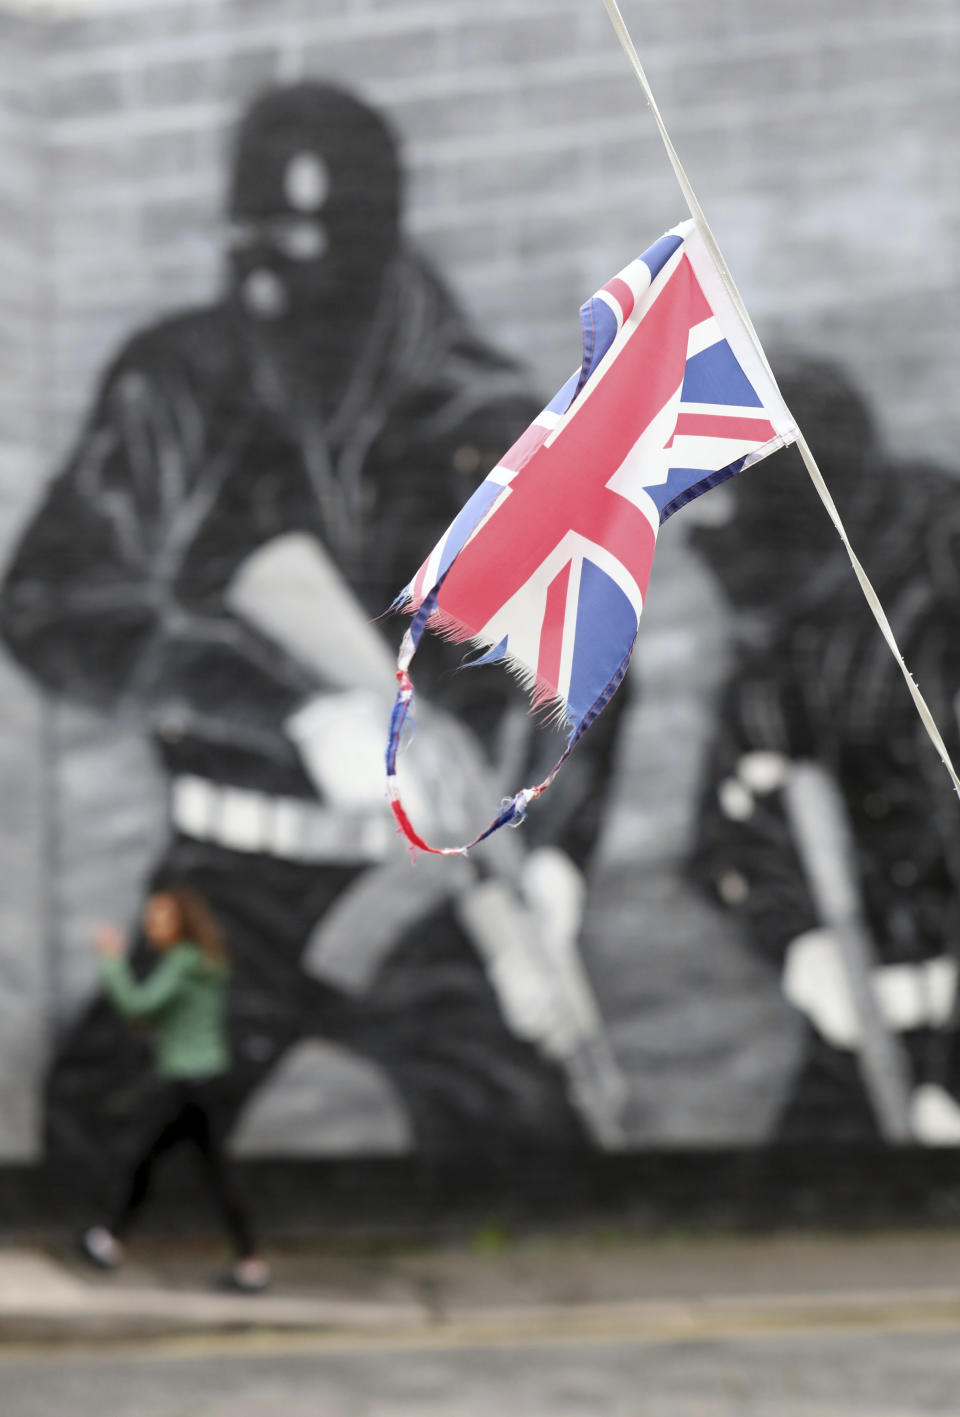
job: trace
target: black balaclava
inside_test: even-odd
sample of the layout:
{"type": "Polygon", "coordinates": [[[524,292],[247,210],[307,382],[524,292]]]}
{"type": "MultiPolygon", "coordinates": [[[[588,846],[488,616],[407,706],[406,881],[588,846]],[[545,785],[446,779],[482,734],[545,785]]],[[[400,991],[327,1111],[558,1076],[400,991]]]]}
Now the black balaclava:
{"type": "Polygon", "coordinates": [[[232,296],[243,319],[279,331],[342,325],[351,315],[362,320],[374,308],[384,272],[398,246],[401,196],[401,177],[396,143],[386,123],[370,108],[342,90],[325,83],[305,82],[268,92],[254,103],[240,125],[236,142],[229,198],[232,296]]]}

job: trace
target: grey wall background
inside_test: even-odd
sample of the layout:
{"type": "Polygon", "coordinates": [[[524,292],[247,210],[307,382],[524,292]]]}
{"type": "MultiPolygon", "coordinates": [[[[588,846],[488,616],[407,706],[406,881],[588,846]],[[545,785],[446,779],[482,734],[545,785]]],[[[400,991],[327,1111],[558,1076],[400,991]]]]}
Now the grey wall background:
{"type": "MultiPolygon", "coordinates": [[[[384,107],[403,137],[410,176],[408,228],[448,274],[483,331],[528,361],[548,394],[579,360],[577,305],[684,211],[648,113],[598,0],[423,0],[89,0],[3,6],[0,28],[0,557],[65,451],[105,361],[130,329],[169,309],[207,298],[219,280],[218,222],[229,133],[240,106],[274,80],[333,75],[384,107]]],[[[956,382],[960,362],[960,185],[955,135],[960,129],[960,13],[954,0],[919,0],[909,9],[886,0],[693,0],[682,6],[628,0],[623,7],[675,140],[765,341],[825,350],[853,366],[894,447],[952,460],[960,429],[956,382]]],[[[792,1063],[790,1023],[775,984],[708,913],[683,896],[675,878],[725,655],[723,594],[684,547],[682,518],[664,533],[636,665],[642,688],[624,738],[617,805],[608,822],[586,941],[587,962],[633,1097],[636,1142],[746,1140],[759,1135],[792,1063]]],[[[139,876],[162,829],[162,791],[142,742],[93,716],[42,705],[30,683],[0,662],[0,861],[0,1156],[27,1157],[37,1146],[36,1085],[49,1031],[90,987],[89,927],[95,919],[132,910],[139,876]]]]}

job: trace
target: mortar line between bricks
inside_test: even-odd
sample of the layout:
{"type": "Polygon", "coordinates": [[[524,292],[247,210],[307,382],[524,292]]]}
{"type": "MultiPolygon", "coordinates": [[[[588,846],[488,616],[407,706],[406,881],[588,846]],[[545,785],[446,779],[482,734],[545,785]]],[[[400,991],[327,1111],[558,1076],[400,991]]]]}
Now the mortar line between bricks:
{"type": "MultiPolygon", "coordinates": [[[[225,26],[188,34],[96,46],[71,54],[54,54],[46,60],[50,77],[70,77],[124,67],[147,68],[168,60],[221,58],[225,47],[236,54],[277,44],[292,37],[304,45],[329,41],[333,44],[369,40],[381,42],[426,28],[453,34],[466,28],[461,13],[449,6],[440,8],[400,10],[386,17],[361,13],[316,21],[308,19],[261,27],[225,26]]],[[[849,23],[825,35],[802,27],[733,37],[724,41],[723,60],[737,60],[785,54],[815,54],[863,45],[863,28],[849,23]]],[[[943,42],[943,21],[914,11],[907,16],[880,21],[870,29],[871,48],[893,40],[931,37],[943,42]]],[[[716,61],[717,40],[684,46],[684,62],[716,61]]],[[[675,54],[675,47],[660,40],[643,42],[645,60],[662,53],[665,59],[675,54]]],[[[541,9],[511,9],[508,20],[542,18],[545,25],[550,17],[541,9]]],[[[469,74],[486,72],[468,65],[457,72],[469,74]]],[[[596,50],[597,55],[614,55],[605,43],[596,50]]],[[[488,19],[485,28],[496,30],[497,18],[488,19]]],[[[571,15],[577,14],[578,4],[566,7],[571,15]]],[[[489,71],[496,74],[501,66],[489,65],[489,71]]]]}
{"type": "MultiPolygon", "coordinates": [[[[492,64],[488,67],[440,73],[426,70],[398,78],[371,77],[364,85],[372,91],[376,87],[381,101],[397,103],[470,96],[479,97],[509,92],[518,86],[519,75],[502,64],[492,64]]],[[[595,54],[545,59],[524,70],[522,87],[527,88],[545,82],[582,82],[585,78],[604,79],[622,76],[622,63],[615,52],[603,51],[595,54]]],[[[222,36],[219,47],[207,57],[224,61],[223,40],[227,37],[228,56],[242,54],[242,49],[234,46],[229,36],[222,36]]],[[[71,124],[98,120],[101,116],[85,117],[66,116],[71,124]]],[[[135,66],[142,74],[149,66],[149,61],[135,66]]],[[[125,74],[126,70],[120,68],[109,72],[125,74]]],[[[275,32],[270,45],[277,44],[275,32]]],[[[142,46],[138,51],[142,58],[144,52],[142,46]]],[[[174,106],[179,107],[182,101],[178,99],[174,106]]],[[[337,60],[334,52],[330,59],[337,60]]]]}
{"type": "MultiPolygon", "coordinates": [[[[517,142],[515,132],[468,135],[451,139],[406,140],[408,169],[415,171],[437,164],[456,165],[463,159],[488,158],[495,162],[516,154],[517,142]]],[[[524,153],[550,154],[572,146],[580,148],[615,139],[636,141],[635,129],[642,126],[642,114],[639,124],[635,116],[628,128],[622,118],[598,119],[589,124],[553,124],[524,133],[524,153]]],[[[55,138],[56,147],[67,153],[74,144],[71,140],[77,136],[79,146],[87,141],[86,135],[75,133],[76,124],[71,124],[63,138],[55,138]]],[[[195,124],[189,122],[170,126],[169,132],[194,131],[195,124]]],[[[654,133],[650,147],[659,150],[659,141],[654,133]]],[[[115,132],[115,118],[109,125],[109,135],[115,132]]],[[[155,136],[152,131],[138,136],[155,136]]],[[[194,114],[202,110],[194,108],[190,111],[194,114]]],[[[154,110],[161,114],[167,110],[154,110]]]]}
{"type": "MultiPolygon", "coordinates": [[[[132,62],[136,67],[160,61],[222,53],[226,37],[231,50],[239,52],[279,42],[293,34],[302,44],[363,40],[383,41],[427,28],[446,33],[459,31],[465,27],[463,15],[448,4],[442,6],[410,7],[387,14],[356,11],[339,16],[316,19],[282,20],[273,25],[255,26],[239,23],[234,27],[221,25],[187,34],[151,38],[146,51],[144,41],[126,40],[120,43],[107,42],[57,57],[53,62],[57,72],[73,75],[103,69],[105,59],[114,66],[132,62]]],[[[520,5],[510,9],[509,20],[541,20],[546,24],[551,17],[543,9],[520,5]]],[[[563,9],[573,18],[580,10],[582,0],[568,0],[563,9]]],[[[496,29],[497,21],[493,19],[484,22],[487,28],[496,29]]]]}
{"type": "MultiPolygon", "coordinates": [[[[193,131],[199,126],[232,125],[238,107],[233,101],[218,100],[125,113],[122,128],[117,124],[117,109],[93,116],[55,119],[50,123],[52,144],[62,151],[99,139],[105,146],[148,135],[193,131]]],[[[882,100],[886,111],[903,108],[941,95],[954,98],[956,76],[945,76],[937,80],[927,80],[920,91],[892,89],[888,80],[869,80],[859,85],[848,85],[832,97],[832,113],[840,117],[864,104],[882,100]]],[[[745,107],[734,107],[724,98],[702,108],[678,103],[671,117],[671,129],[683,134],[702,129],[749,129],[757,124],[757,116],[745,107]]],[[[779,92],[776,99],[776,120],[816,116],[823,120],[823,94],[807,87],[802,93],[779,92]]],[[[403,137],[403,103],[463,95],[454,75],[453,80],[444,79],[449,92],[419,93],[408,99],[388,99],[370,83],[369,90],[397,122],[403,137]]],[[[473,142],[481,153],[516,151],[517,129],[512,127],[495,136],[486,131],[475,139],[451,139],[436,145],[437,149],[473,142]],[[503,138],[500,148],[493,147],[492,137],[503,138]]],[[[635,114],[616,120],[616,129],[624,138],[632,135],[638,124],[635,114]]],[[[503,94],[516,94],[520,85],[504,87],[503,94]]],[[[593,132],[588,124],[578,128],[587,137],[593,132]]],[[[426,145],[407,139],[408,146],[422,148],[426,145]]],[[[525,144],[535,128],[524,131],[525,144]]],[[[545,121],[544,130],[552,126],[545,121]]]]}

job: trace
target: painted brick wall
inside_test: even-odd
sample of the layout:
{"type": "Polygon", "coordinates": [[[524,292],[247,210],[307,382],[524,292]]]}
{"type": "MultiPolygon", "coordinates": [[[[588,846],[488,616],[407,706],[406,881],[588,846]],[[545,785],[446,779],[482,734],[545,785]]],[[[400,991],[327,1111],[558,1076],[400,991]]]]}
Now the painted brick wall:
{"type": "MultiPolygon", "coordinates": [[[[10,0],[0,10],[5,64],[0,87],[0,529],[5,545],[68,445],[105,361],[132,328],[171,308],[207,298],[218,282],[220,209],[230,130],[240,107],[267,84],[308,74],[337,78],[384,107],[403,136],[410,178],[408,227],[443,267],[485,331],[529,360],[548,393],[579,361],[577,306],[601,281],[684,213],[670,170],[599,0],[201,0],[10,0]]],[[[960,409],[954,391],[960,359],[960,177],[955,136],[960,129],[960,13],[954,0],[830,0],[688,0],[683,6],[624,0],[624,9],[674,137],[765,341],[825,349],[853,364],[895,444],[955,462],[960,409]]],[[[638,1136],[725,1142],[758,1130],[790,1056],[789,1022],[762,972],[678,886],[672,870],[688,837],[694,792],[725,660],[724,619],[714,588],[672,523],[664,537],[637,663],[645,691],[631,710],[620,767],[621,795],[604,843],[603,887],[594,900],[588,962],[620,1059],[636,1091],[638,1136]],[[693,1031],[715,1061],[708,1072],[679,1045],[693,1031]],[[732,1035],[747,1040],[742,1051],[722,1053],[732,1035]]],[[[58,916],[70,922],[59,982],[46,986],[35,968],[20,997],[83,992],[88,921],[136,861],[106,838],[91,856],[87,773],[57,781],[58,916]]],[[[30,687],[4,666],[15,686],[0,695],[0,771],[28,805],[41,796],[40,706],[30,687]]],[[[105,728],[69,710],[54,728],[71,761],[101,762],[105,728]]],[[[26,871],[15,929],[18,961],[42,930],[37,884],[26,871]]],[[[150,773],[134,740],[117,750],[139,785],[150,773]]],[[[152,828],[145,818],[130,835],[145,863],[152,828]]],[[[24,862],[37,859],[36,836],[19,845],[24,862]]]]}
{"type": "MultiPolygon", "coordinates": [[[[37,79],[40,63],[40,34],[35,25],[21,15],[0,13],[0,149],[0,335],[0,390],[0,437],[6,447],[30,443],[35,431],[35,407],[39,382],[39,285],[42,256],[39,239],[40,192],[43,157],[43,135],[37,79]]],[[[6,481],[0,484],[0,497],[5,501],[13,493],[6,481]]]]}

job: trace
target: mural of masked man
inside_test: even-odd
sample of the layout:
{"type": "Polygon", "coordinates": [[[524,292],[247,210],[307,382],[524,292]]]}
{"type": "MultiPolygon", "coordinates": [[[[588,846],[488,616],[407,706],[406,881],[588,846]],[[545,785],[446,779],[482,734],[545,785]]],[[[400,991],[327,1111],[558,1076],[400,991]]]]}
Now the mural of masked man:
{"type": "MultiPolygon", "coordinates": [[[[808,1019],[806,1055],[777,1128],[783,1139],[877,1139],[955,1144],[960,1138],[960,1074],[957,1070],[957,961],[960,824],[949,779],[927,741],[900,672],[868,611],[844,551],[795,453],[770,475],[743,480],[735,489],[736,512],[724,527],[699,529],[697,541],[733,601],[738,648],[720,710],[691,870],[724,909],[739,916],[751,944],[778,969],[786,996],[808,1019]]],[[[931,465],[896,465],[883,450],[870,411],[845,373],[832,365],[796,360],[780,377],[786,400],[812,441],[853,543],[880,595],[903,653],[955,755],[958,747],[956,704],[960,683],[955,627],[960,605],[960,508],[955,480],[931,465]]]]}
{"type": "MultiPolygon", "coordinates": [[[[610,714],[587,774],[526,864],[514,854],[479,870],[460,862],[441,874],[399,860],[384,809],[381,753],[391,679],[388,648],[373,625],[481,476],[536,412],[513,366],[473,335],[449,294],[401,237],[401,174],[394,140],[380,116],[331,85],[309,82],[266,94],[239,128],[230,194],[228,289],[216,304],[173,317],[133,337],[107,372],[76,450],[27,529],[8,572],[1,605],[5,643],[49,691],[107,710],[145,716],[171,781],[172,841],[153,878],[189,883],[210,901],[226,929],[234,962],[232,1111],[236,1117],[298,1041],[322,1036],[380,1064],[401,1098],[414,1146],[439,1154],[521,1142],[578,1145],[591,1110],[616,1116],[618,1083],[575,946],[582,877],[610,767],[614,725],[610,714]],[[540,930],[541,959],[528,957],[538,901],[556,928],[540,930]]],[[[109,1011],[97,1000],[63,1043],[48,1082],[48,1147],[79,1156],[137,1106],[138,1044],[119,1035],[109,1011]]],[[[515,770],[527,755],[522,732],[485,680],[456,676],[427,720],[453,750],[445,767],[421,766],[419,804],[466,798],[472,782],[497,776],[453,715],[511,751],[515,770]]],[[[428,828],[459,829],[463,822],[440,818],[428,828]]]]}

